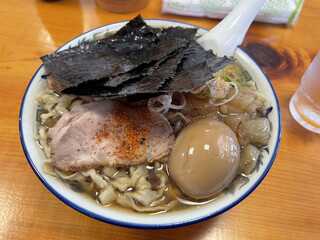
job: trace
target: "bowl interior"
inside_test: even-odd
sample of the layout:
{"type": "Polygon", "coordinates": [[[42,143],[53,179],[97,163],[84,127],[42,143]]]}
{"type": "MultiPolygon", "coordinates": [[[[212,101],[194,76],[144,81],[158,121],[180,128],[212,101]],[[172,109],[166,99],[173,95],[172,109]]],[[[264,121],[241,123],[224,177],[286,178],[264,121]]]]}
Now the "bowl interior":
{"type": "MultiPolygon", "coordinates": [[[[201,221],[217,215],[233,207],[247,196],[256,188],[266,175],[274,160],[279,146],[281,131],[280,121],[281,123],[279,104],[273,88],[269,80],[261,69],[245,52],[238,48],[235,53],[235,56],[256,82],[259,90],[263,89],[263,93],[267,100],[267,105],[274,107],[269,116],[272,126],[272,132],[269,147],[269,153],[263,151],[262,163],[259,167],[244,183],[237,187],[236,191],[225,194],[221,197],[211,202],[204,205],[193,207],[187,210],[173,211],[163,214],[149,215],[129,212],[124,210],[102,207],[84,195],[74,192],[60,180],[45,173],[42,168],[42,161],[45,156],[33,138],[38,135],[37,125],[39,112],[35,101],[35,97],[41,94],[46,84],[40,77],[46,73],[42,65],[33,77],[26,91],[22,102],[19,121],[21,141],[26,156],[32,168],[38,177],[47,188],[62,201],[73,208],[93,218],[109,223],[127,227],[144,228],[166,228],[187,225],[201,221]]],[[[114,32],[121,28],[126,22],[120,22],[95,29],[81,35],[70,41],[58,50],[62,50],[77,45],[83,41],[100,37],[114,32]]],[[[180,22],[161,20],[145,20],[148,24],[154,27],[176,26],[187,27],[197,27],[192,25],[180,22]]],[[[207,30],[199,28],[198,33],[203,35],[207,30]]]]}

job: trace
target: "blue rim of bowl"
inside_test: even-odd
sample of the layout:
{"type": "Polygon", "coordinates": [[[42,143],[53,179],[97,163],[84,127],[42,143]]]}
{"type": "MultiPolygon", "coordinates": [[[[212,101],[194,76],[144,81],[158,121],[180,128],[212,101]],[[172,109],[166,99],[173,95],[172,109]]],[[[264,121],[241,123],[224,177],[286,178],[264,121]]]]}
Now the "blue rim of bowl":
{"type": "MultiPolygon", "coordinates": [[[[116,220],[97,214],[85,209],[69,200],[55,190],[55,188],[48,183],[34,164],[26,146],[22,128],[22,122],[25,99],[31,85],[38,73],[43,68],[42,64],[33,76],[25,91],[21,104],[19,116],[19,127],[20,139],[24,153],[32,169],[41,182],[43,183],[45,187],[59,199],[70,207],[90,217],[106,223],[124,227],[142,229],[164,229],[180,227],[189,225],[201,222],[219,215],[230,209],[238,204],[253,192],[266,176],[272,166],[278,151],[280,143],[282,129],[281,122],[281,116],[280,107],[276,93],[270,81],[260,66],[242,49],[238,47],[244,54],[256,64],[267,80],[269,85],[272,90],[276,102],[278,114],[279,129],[278,129],[276,146],[268,164],[264,172],[251,188],[246,191],[240,198],[216,212],[194,219],[174,223],[162,224],[140,224],[116,220]]],[[[56,50],[57,51],[74,40],[82,36],[98,29],[117,24],[126,23],[129,21],[121,21],[95,28],[84,33],[74,38],[63,45],[56,50]]],[[[161,19],[144,19],[148,22],[157,21],[169,22],[187,25],[208,31],[207,29],[188,23],[178,21],[161,19]]]]}

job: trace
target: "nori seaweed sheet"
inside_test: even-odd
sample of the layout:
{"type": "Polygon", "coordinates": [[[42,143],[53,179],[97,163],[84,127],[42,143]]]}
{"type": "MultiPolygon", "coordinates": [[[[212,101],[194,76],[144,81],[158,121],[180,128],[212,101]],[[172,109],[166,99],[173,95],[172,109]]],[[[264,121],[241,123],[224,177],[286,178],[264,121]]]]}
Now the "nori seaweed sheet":
{"type": "Polygon", "coordinates": [[[105,41],[109,42],[111,48],[113,48],[117,51],[125,54],[129,52],[137,51],[142,50],[145,46],[149,44],[153,44],[154,42],[158,41],[157,36],[152,28],[147,25],[139,14],[137,17],[130,21],[124,26],[114,34],[106,38],[105,38],[100,41],[105,41]]]}
{"type": "Polygon", "coordinates": [[[160,90],[167,91],[178,91],[183,92],[190,91],[194,88],[212,79],[214,73],[230,64],[232,61],[225,57],[223,58],[218,58],[210,51],[205,51],[196,41],[191,41],[188,50],[185,57],[184,57],[175,77],[169,82],[165,83],[165,85],[160,88],[160,90]]]}
{"type": "Polygon", "coordinates": [[[94,95],[94,94],[107,97],[113,97],[117,96],[121,97],[135,94],[154,93],[159,92],[158,90],[164,82],[174,77],[176,73],[178,66],[185,54],[186,47],[181,49],[171,54],[163,61],[159,64],[158,68],[154,69],[152,75],[141,75],[134,78],[130,79],[130,81],[119,85],[115,87],[107,87],[102,83],[100,83],[101,87],[97,92],[96,90],[98,87],[98,81],[90,81],[79,85],[75,87],[68,88],[63,91],[66,93],[71,93],[79,95],[89,94],[90,95],[94,95]]]}
{"type": "Polygon", "coordinates": [[[170,28],[154,29],[154,31],[156,34],[156,35],[160,40],[161,41],[169,41],[175,38],[181,38],[191,41],[189,40],[194,40],[198,29],[196,28],[191,28],[173,27],[168,27],[170,28]]]}
{"type": "Polygon", "coordinates": [[[64,93],[80,95],[95,95],[113,98],[133,95],[142,96],[152,95],[170,91],[191,91],[194,87],[202,84],[212,78],[212,74],[234,61],[226,57],[218,58],[210,51],[206,51],[195,41],[196,28],[169,27],[161,29],[148,26],[139,15],[113,35],[97,41],[86,42],[76,47],[41,57],[46,68],[55,79],[66,86],[64,93]]]}
{"type": "Polygon", "coordinates": [[[134,83],[129,84],[122,88],[118,93],[118,94],[123,96],[130,95],[138,93],[152,93],[159,92],[159,88],[168,80],[173,78],[176,74],[177,68],[185,54],[184,49],[173,56],[169,58],[154,71],[152,75],[146,76],[141,79],[141,80],[134,83]]]}
{"type": "Polygon", "coordinates": [[[187,43],[185,39],[176,38],[171,41],[162,41],[155,45],[153,49],[153,54],[149,55],[145,50],[141,53],[141,51],[132,52],[131,55],[132,58],[144,58],[145,62],[139,65],[134,69],[124,74],[115,77],[110,79],[103,84],[103,86],[115,87],[130,79],[138,77],[146,76],[147,75],[151,75],[154,70],[158,68],[161,63],[173,53],[179,51],[179,49],[186,47],[187,43]],[[154,59],[155,55],[158,57],[154,59]]]}
{"type": "Polygon", "coordinates": [[[155,33],[153,33],[151,28],[147,26],[140,15],[127,24],[114,35],[105,39],[92,41],[83,43],[78,46],[48,55],[41,57],[45,67],[51,73],[54,78],[67,87],[75,86],[86,81],[104,79],[116,76],[127,72],[141,65],[152,61],[153,60],[163,58],[167,53],[158,48],[163,46],[158,46],[158,39],[155,33]],[[135,27],[133,30],[129,27],[135,27]]]}

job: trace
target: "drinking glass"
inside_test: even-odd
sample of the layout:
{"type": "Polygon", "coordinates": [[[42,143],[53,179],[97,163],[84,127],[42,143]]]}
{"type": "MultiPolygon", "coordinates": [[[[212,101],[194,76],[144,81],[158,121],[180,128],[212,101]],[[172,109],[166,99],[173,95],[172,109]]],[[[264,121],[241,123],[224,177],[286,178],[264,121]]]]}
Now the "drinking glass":
{"type": "Polygon", "coordinates": [[[103,9],[114,13],[128,13],[137,11],[142,9],[148,4],[150,0],[96,0],[96,4],[103,9]]]}
{"type": "Polygon", "coordinates": [[[290,111],[295,120],[301,125],[307,129],[313,132],[320,134],[320,50],[304,74],[301,80],[301,85],[292,97],[289,105],[290,111]]]}

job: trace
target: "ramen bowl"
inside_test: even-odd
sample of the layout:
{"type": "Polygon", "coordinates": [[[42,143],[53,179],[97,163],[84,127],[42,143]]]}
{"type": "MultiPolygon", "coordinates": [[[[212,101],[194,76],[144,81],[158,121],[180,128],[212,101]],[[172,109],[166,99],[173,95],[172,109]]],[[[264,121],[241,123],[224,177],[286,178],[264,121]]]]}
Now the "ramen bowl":
{"type": "MultiPolygon", "coordinates": [[[[239,184],[235,184],[231,189],[226,191],[218,198],[201,205],[193,206],[188,207],[182,210],[174,210],[163,213],[151,214],[139,213],[118,208],[104,207],[98,204],[92,199],[74,191],[61,180],[53,176],[47,174],[42,167],[45,155],[35,139],[38,134],[39,116],[39,110],[35,98],[44,90],[46,83],[41,77],[47,73],[42,65],[34,75],[27,88],[21,104],[19,124],[21,142],[27,159],[32,169],[40,180],[55,196],[66,204],[78,211],[88,216],[107,223],[126,227],[152,229],[178,227],[193,224],[216,216],[230,209],[246,198],[260,183],[264,178],[270,169],[275,159],[278,150],[281,134],[281,118],[278,100],[274,90],[270,82],[261,68],[242,50],[239,47],[235,52],[234,56],[238,61],[255,80],[258,90],[264,94],[267,106],[273,107],[268,117],[272,127],[271,134],[268,147],[268,151],[262,151],[262,156],[258,166],[249,176],[239,180],[239,184]]],[[[80,44],[81,42],[99,38],[112,33],[120,29],[127,22],[119,22],[94,29],[75,38],[61,47],[58,51],[80,44]]],[[[153,27],[174,27],[178,26],[186,28],[196,26],[180,22],[164,20],[146,20],[147,24],[153,27]]],[[[206,29],[199,28],[197,33],[201,35],[207,33],[206,29]]]]}

